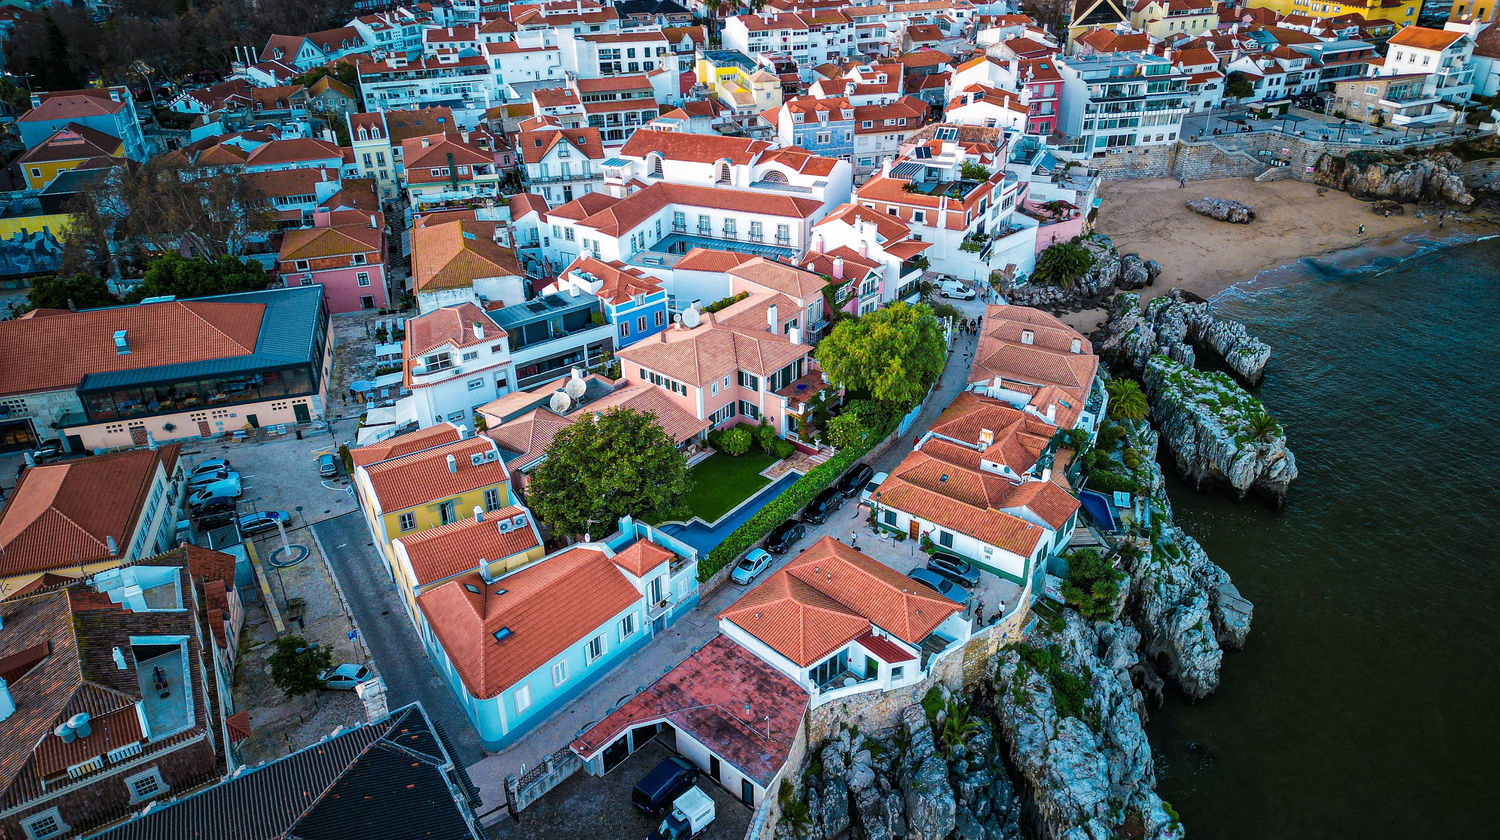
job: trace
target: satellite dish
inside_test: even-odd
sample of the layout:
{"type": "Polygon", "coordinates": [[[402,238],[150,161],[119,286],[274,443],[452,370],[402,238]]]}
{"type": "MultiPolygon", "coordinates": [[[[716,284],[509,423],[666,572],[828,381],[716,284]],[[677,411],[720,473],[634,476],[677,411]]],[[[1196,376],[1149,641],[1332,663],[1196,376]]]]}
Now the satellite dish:
{"type": "Polygon", "coordinates": [[[564,414],[571,408],[573,400],[565,391],[558,391],[553,394],[548,405],[554,413],[560,414],[564,414]]]}
{"type": "Polygon", "coordinates": [[[585,381],[581,378],[570,378],[564,389],[564,394],[572,400],[579,400],[584,396],[587,386],[585,381]]]}
{"type": "Polygon", "coordinates": [[[690,329],[699,326],[701,322],[701,317],[696,309],[690,308],[682,312],[681,317],[683,325],[690,329]]]}

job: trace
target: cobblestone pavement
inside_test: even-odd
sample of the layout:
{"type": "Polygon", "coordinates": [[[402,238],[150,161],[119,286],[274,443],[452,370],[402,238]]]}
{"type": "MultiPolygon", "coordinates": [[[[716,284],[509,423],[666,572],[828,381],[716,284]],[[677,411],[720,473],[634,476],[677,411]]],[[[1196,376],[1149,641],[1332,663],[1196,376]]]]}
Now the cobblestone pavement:
{"type": "MultiPolygon", "coordinates": [[[[522,813],[519,821],[505,819],[490,828],[489,836],[498,840],[575,840],[582,837],[610,840],[617,838],[645,838],[660,821],[635,810],[631,801],[634,785],[661,761],[673,753],[659,736],[639,749],[607,775],[598,778],[579,771],[522,813]]],[[[746,835],[752,813],[750,809],[708,776],[699,774],[698,787],[713,799],[716,807],[715,820],[697,840],[738,840],[746,835]]]]}

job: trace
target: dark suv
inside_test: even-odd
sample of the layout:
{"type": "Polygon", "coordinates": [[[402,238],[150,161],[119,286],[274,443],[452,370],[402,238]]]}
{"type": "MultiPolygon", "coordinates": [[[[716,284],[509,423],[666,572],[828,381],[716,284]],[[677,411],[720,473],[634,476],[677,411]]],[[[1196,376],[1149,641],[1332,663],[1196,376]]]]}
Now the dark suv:
{"type": "Polygon", "coordinates": [[[804,509],[800,518],[806,523],[823,523],[834,511],[838,510],[842,503],[842,494],[838,487],[829,487],[817,495],[804,509]]]}
{"type": "Polygon", "coordinates": [[[858,463],[844,476],[839,485],[843,496],[850,497],[857,495],[873,477],[874,472],[871,467],[863,463],[858,463]]]}
{"type": "Polygon", "coordinates": [[[697,768],[685,759],[678,756],[672,756],[663,761],[638,782],[633,791],[632,802],[636,808],[648,814],[658,814],[670,806],[676,798],[696,783],[697,768]]]}
{"type": "Polygon", "coordinates": [[[980,573],[968,561],[949,553],[939,551],[932,554],[927,564],[927,568],[947,579],[966,588],[972,588],[978,584],[980,579],[980,573]]]}
{"type": "Polygon", "coordinates": [[[774,555],[784,554],[795,542],[803,537],[805,532],[805,527],[803,523],[794,518],[786,521],[774,529],[765,541],[765,550],[774,555]]]}

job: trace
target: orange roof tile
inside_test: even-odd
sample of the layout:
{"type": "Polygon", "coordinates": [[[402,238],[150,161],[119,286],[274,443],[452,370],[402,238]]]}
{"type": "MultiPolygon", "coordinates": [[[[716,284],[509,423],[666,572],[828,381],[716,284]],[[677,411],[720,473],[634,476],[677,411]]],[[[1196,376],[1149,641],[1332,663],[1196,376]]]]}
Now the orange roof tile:
{"type": "Polygon", "coordinates": [[[396,539],[404,548],[415,578],[414,586],[426,586],[478,568],[479,564],[502,560],[535,549],[541,545],[528,511],[522,507],[513,505],[482,514],[482,520],[470,517],[396,539]],[[510,527],[516,515],[527,515],[526,526],[510,527]],[[499,526],[503,521],[508,527],[503,532],[499,526]]]}
{"type": "Polygon", "coordinates": [[[658,332],[659,340],[642,341],[618,352],[621,359],[650,369],[664,376],[699,387],[743,369],[758,376],[767,376],[806,356],[810,348],[805,345],[794,345],[784,336],[771,334],[763,327],[755,329],[737,327],[715,322],[711,314],[706,324],[691,330],[658,332]]]}
{"type": "Polygon", "coordinates": [[[1414,25],[1408,25],[1389,39],[1388,46],[1399,46],[1423,50],[1442,51],[1464,36],[1466,32],[1435,29],[1414,25]]]}
{"type": "Polygon", "coordinates": [[[471,460],[472,455],[498,451],[492,441],[482,436],[476,436],[410,454],[374,463],[364,469],[382,512],[391,513],[508,481],[509,476],[502,460],[497,457],[476,465],[471,460]],[[453,470],[449,469],[448,458],[453,455],[453,470]]]}
{"type": "Polygon", "coordinates": [[[443,422],[432,426],[392,437],[377,443],[351,450],[350,455],[356,466],[364,466],[388,459],[410,454],[426,449],[460,440],[461,436],[456,426],[448,422],[443,422]]]}
{"type": "Polygon", "coordinates": [[[647,573],[668,562],[675,556],[673,552],[649,540],[638,539],[616,554],[613,559],[616,565],[624,569],[637,578],[644,578],[647,573]]]}
{"type": "Polygon", "coordinates": [[[430,220],[414,227],[411,237],[413,283],[417,291],[471,287],[476,279],[495,277],[520,276],[524,273],[513,250],[493,241],[498,223],[460,217],[434,223],[430,220]]]}

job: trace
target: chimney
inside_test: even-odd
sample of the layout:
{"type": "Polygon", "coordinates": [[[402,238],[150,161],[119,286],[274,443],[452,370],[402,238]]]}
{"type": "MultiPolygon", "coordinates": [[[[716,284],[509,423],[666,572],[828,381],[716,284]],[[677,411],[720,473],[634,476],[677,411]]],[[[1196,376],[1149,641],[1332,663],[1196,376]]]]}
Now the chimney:
{"type": "Polygon", "coordinates": [[[446,458],[448,470],[451,473],[456,473],[457,469],[457,462],[455,456],[452,454],[448,454],[446,458]]]}
{"type": "Polygon", "coordinates": [[[370,216],[370,223],[371,229],[379,229],[379,225],[377,219],[377,214],[372,213],[370,216]]]}
{"type": "Polygon", "coordinates": [[[1034,344],[1034,332],[1028,329],[1026,330],[1022,330],[1021,335],[1021,343],[1024,345],[1030,345],[1034,344]]]}
{"type": "Polygon", "coordinates": [[[127,330],[122,329],[114,332],[113,336],[116,349],[118,355],[127,355],[131,352],[129,348],[127,337],[127,330]]]}
{"type": "Polygon", "coordinates": [[[840,255],[833,258],[832,267],[832,277],[837,280],[842,280],[844,276],[844,260],[840,255]]]}
{"type": "Polygon", "coordinates": [[[472,326],[474,337],[478,340],[483,340],[485,337],[485,331],[483,325],[476,321],[472,326]]]}
{"type": "Polygon", "coordinates": [[[981,428],[979,435],[979,444],[982,446],[989,446],[993,443],[994,437],[993,430],[986,428],[981,428]]]}
{"type": "Polygon", "coordinates": [[[868,257],[869,245],[867,240],[861,239],[858,246],[858,252],[861,257],[868,257]]]}
{"type": "Polygon", "coordinates": [[[815,252],[822,253],[825,247],[825,236],[821,233],[819,233],[815,236],[813,249],[815,252]]]}
{"type": "Polygon", "coordinates": [[[1048,403],[1045,418],[1049,422],[1055,422],[1056,418],[1056,405],[1053,403],[1048,403]]]}
{"type": "Polygon", "coordinates": [[[107,549],[111,557],[112,556],[118,555],[119,551],[118,544],[115,538],[111,535],[106,537],[107,549]]]}
{"type": "Polygon", "coordinates": [[[460,439],[466,439],[470,436],[466,425],[461,424],[456,427],[460,439]]]}
{"type": "Polygon", "coordinates": [[[10,693],[7,682],[4,678],[0,678],[0,723],[9,718],[16,710],[16,705],[10,693]]]}
{"type": "Polygon", "coordinates": [[[120,647],[116,646],[112,650],[112,658],[118,670],[125,670],[129,667],[120,647]]]}
{"type": "Polygon", "coordinates": [[[768,307],[767,312],[768,330],[773,334],[777,334],[779,321],[777,315],[777,306],[773,304],[768,307]]]}
{"type": "Polygon", "coordinates": [[[389,717],[387,690],[383,678],[377,677],[354,687],[356,692],[364,704],[367,720],[373,723],[382,721],[389,717]]]}
{"type": "Polygon", "coordinates": [[[1081,354],[1081,339],[1077,338],[1071,339],[1070,352],[1074,354],[1081,354]]]}
{"type": "Polygon", "coordinates": [[[483,522],[483,517],[484,511],[483,507],[479,505],[472,506],[475,520],[479,522],[483,522]]]}
{"type": "Polygon", "coordinates": [[[800,329],[793,326],[788,333],[788,337],[792,344],[800,344],[800,329]]]}

